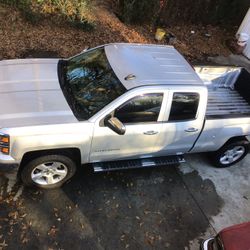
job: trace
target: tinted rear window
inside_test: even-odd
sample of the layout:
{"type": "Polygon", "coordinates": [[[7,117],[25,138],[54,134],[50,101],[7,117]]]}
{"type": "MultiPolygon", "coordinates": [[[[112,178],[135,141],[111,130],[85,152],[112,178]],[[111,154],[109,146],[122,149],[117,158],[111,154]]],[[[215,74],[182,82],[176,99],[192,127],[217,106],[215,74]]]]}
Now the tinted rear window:
{"type": "Polygon", "coordinates": [[[199,103],[199,94],[197,93],[185,93],[177,92],[173,94],[173,97],[171,109],[169,117],[169,121],[173,121],[188,120],[195,119],[199,103]]]}

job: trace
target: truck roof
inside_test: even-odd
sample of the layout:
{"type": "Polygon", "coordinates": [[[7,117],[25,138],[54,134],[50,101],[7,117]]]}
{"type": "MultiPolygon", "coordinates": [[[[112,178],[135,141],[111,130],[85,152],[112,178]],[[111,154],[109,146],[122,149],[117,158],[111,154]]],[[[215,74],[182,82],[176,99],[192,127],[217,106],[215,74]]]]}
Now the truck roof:
{"type": "Polygon", "coordinates": [[[105,51],[111,66],[119,79],[128,90],[136,87],[150,85],[200,85],[198,86],[205,85],[191,66],[177,50],[173,46],[159,45],[133,44],[123,43],[119,43],[115,44],[109,44],[105,45],[105,51]]]}

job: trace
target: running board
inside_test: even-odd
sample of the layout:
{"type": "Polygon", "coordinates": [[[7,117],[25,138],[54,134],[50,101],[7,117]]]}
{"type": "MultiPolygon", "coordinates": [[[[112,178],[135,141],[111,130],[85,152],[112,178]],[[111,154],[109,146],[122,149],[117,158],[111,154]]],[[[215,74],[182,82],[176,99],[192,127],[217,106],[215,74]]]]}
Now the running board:
{"type": "Polygon", "coordinates": [[[173,165],[185,162],[185,158],[181,155],[177,155],[179,156],[169,156],[150,158],[145,158],[130,160],[115,161],[105,162],[101,162],[93,163],[92,165],[94,169],[94,172],[115,171],[114,170],[130,169],[146,167],[155,167],[167,165],[173,165]]]}

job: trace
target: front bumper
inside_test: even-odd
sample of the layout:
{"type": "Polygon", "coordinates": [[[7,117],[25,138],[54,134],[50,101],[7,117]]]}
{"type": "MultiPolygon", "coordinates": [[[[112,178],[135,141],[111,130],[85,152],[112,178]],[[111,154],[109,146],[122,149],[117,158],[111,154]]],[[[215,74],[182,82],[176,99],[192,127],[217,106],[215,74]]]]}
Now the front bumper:
{"type": "Polygon", "coordinates": [[[6,173],[7,172],[14,172],[18,171],[19,164],[15,163],[11,164],[1,164],[0,162],[0,173],[2,172],[6,173]]]}
{"type": "Polygon", "coordinates": [[[17,171],[19,166],[19,162],[18,162],[13,158],[9,155],[5,155],[0,153],[0,172],[12,172],[17,171]]]}

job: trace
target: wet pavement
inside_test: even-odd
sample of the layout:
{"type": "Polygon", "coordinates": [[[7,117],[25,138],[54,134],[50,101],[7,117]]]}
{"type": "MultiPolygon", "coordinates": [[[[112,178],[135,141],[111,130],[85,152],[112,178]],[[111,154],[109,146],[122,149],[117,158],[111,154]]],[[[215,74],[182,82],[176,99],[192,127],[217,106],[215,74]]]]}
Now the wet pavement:
{"type": "Polygon", "coordinates": [[[74,178],[60,189],[49,191],[31,189],[25,188],[16,180],[14,175],[0,176],[0,248],[7,249],[107,249],[169,249],[173,250],[184,249],[199,249],[199,244],[201,240],[214,234],[222,228],[229,225],[246,221],[250,215],[249,207],[250,203],[250,154],[245,161],[233,167],[226,169],[217,169],[212,167],[203,155],[188,156],[187,163],[180,166],[143,169],[95,174],[87,167],[80,169],[74,178]]]}

